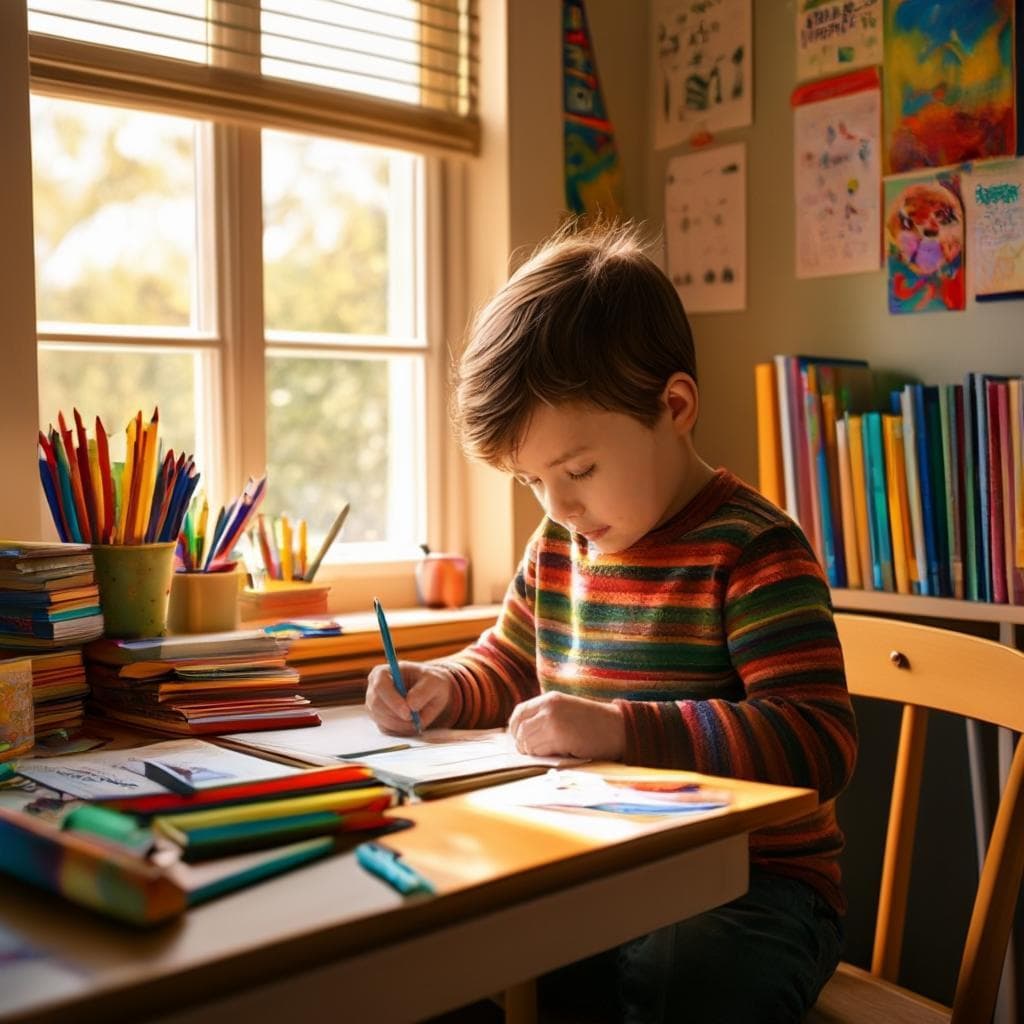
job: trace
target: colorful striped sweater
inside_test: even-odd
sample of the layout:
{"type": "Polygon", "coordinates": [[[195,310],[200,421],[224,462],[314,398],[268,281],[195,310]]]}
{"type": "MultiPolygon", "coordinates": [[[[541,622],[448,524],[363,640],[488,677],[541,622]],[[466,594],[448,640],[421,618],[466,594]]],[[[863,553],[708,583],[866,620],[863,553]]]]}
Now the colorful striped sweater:
{"type": "Polygon", "coordinates": [[[683,769],[817,789],[822,803],[815,812],[785,826],[763,829],[751,835],[752,866],[808,881],[841,913],[845,908],[837,859],[843,844],[833,802],[850,777],[856,754],[856,729],[827,587],[818,563],[801,531],[788,517],[726,470],[720,470],[683,510],[622,553],[588,557],[586,541],[546,518],[531,540],[519,571],[510,585],[498,623],[471,646],[443,663],[456,677],[455,725],[470,728],[502,725],[517,702],[550,690],[621,703],[627,730],[626,764],[683,769]]]}

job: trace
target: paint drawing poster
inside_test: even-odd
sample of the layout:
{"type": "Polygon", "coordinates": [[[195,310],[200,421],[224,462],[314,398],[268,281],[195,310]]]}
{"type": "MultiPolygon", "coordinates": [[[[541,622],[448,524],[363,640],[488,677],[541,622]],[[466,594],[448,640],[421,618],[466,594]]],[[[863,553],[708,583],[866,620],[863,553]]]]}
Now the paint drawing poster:
{"type": "Polygon", "coordinates": [[[1024,296],[1024,159],[1008,161],[995,161],[978,164],[964,178],[963,195],[967,221],[969,254],[968,273],[971,295],[980,299],[1024,296]]]}
{"type": "Polygon", "coordinates": [[[951,165],[985,157],[1014,155],[1016,140],[1014,97],[1014,0],[972,0],[968,3],[945,0],[887,0],[884,45],[884,115],[888,173],[951,165]]]}
{"type": "Polygon", "coordinates": [[[964,222],[961,195],[961,175],[957,172],[943,171],[925,175],[899,177],[885,181],[885,232],[887,255],[889,311],[895,314],[963,310],[965,306],[964,253],[964,222]]]}
{"type": "Polygon", "coordinates": [[[752,32],[751,0],[655,0],[652,13],[653,73],[652,82],[656,148],[664,148],[689,140],[696,136],[748,125],[752,123],[752,32]]]}
{"type": "Polygon", "coordinates": [[[667,169],[665,207],[665,229],[668,272],[688,313],[744,310],[746,303],[746,157],[744,144],[735,144],[693,154],[675,157],[669,161],[667,169]]]}
{"type": "Polygon", "coordinates": [[[796,29],[797,81],[837,74],[860,67],[881,64],[884,15],[882,0],[797,0],[796,29]]]}
{"type": "Polygon", "coordinates": [[[881,238],[880,82],[877,70],[873,68],[799,88],[794,94],[794,176],[796,227],[796,277],[807,278],[878,270],[881,263],[881,238]]]}

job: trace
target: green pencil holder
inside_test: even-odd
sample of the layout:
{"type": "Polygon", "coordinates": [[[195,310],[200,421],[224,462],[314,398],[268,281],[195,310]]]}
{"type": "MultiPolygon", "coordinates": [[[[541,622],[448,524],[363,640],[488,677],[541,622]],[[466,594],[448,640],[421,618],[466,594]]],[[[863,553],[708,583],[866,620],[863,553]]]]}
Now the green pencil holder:
{"type": "Polygon", "coordinates": [[[161,636],[167,632],[168,604],[173,568],[174,542],[138,545],[93,545],[92,550],[104,621],[104,636],[128,639],[161,636]]]}

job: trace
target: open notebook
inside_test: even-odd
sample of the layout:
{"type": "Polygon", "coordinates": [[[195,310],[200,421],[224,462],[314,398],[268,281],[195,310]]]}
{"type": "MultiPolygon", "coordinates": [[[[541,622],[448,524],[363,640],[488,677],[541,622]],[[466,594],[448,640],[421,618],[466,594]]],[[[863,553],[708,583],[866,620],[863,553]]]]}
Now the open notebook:
{"type": "Polygon", "coordinates": [[[442,796],[544,772],[553,767],[564,767],[583,763],[575,759],[536,757],[519,753],[506,730],[468,730],[428,729],[420,736],[399,737],[380,732],[362,705],[319,710],[323,722],[319,727],[224,735],[218,741],[234,748],[297,764],[326,765],[348,760],[369,766],[380,781],[422,798],[442,796]]]}

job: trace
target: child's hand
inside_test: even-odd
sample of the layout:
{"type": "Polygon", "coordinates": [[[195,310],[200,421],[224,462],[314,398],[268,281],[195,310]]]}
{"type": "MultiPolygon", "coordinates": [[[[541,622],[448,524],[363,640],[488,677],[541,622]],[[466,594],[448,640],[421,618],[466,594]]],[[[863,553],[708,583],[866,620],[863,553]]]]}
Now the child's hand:
{"type": "Polygon", "coordinates": [[[536,756],[567,756],[597,760],[621,760],[625,751],[625,725],[620,710],[616,705],[556,692],[549,692],[516,705],[509,720],[509,728],[519,751],[536,756]]]}
{"type": "Polygon", "coordinates": [[[412,709],[419,713],[422,728],[449,724],[440,720],[449,706],[455,680],[448,671],[435,665],[404,661],[398,663],[409,698],[402,698],[394,684],[387,664],[375,666],[369,673],[365,703],[370,716],[382,731],[402,735],[410,735],[416,733],[411,717],[412,709]]]}

